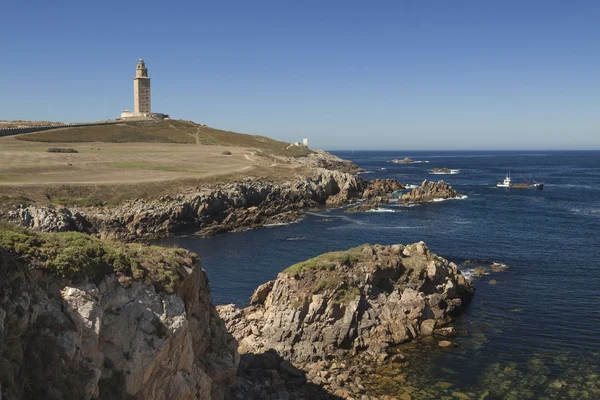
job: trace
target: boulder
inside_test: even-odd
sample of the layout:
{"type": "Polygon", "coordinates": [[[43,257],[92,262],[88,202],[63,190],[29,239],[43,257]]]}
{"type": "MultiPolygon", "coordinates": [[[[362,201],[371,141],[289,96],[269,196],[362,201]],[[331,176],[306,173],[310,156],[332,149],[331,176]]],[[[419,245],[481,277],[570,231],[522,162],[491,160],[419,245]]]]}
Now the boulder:
{"type": "Polygon", "coordinates": [[[410,192],[403,195],[399,200],[403,202],[410,203],[430,202],[443,199],[458,198],[463,196],[459,194],[449,185],[445,181],[432,182],[425,179],[420,186],[415,188],[410,192]]]}

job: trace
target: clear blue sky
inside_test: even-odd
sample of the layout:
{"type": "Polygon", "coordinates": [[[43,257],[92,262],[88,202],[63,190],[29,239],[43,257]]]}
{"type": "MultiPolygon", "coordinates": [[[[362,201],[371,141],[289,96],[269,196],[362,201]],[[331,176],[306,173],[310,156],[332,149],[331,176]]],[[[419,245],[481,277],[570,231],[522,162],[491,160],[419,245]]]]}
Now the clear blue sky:
{"type": "Polygon", "coordinates": [[[311,146],[330,149],[600,149],[600,1],[235,1],[137,1],[52,1],[3,0],[0,10],[0,119],[84,121],[112,118],[133,106],[133,77],[138,55],[145,58],[152,81],[152,109],[158,112],[228,130],[264,135],[291,142],[308,136],[311,146]]]}

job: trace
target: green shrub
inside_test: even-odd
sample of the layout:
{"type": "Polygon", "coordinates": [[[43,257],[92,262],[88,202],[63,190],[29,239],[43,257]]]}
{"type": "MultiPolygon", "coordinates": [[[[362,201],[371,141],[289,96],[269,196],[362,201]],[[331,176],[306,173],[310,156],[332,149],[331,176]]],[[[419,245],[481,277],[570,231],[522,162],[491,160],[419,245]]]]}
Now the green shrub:
{"type": "Polygon", "coordinates": [[[56,153],[78,153],[78,150],[77,150],[73,148],[49,148],[48,147],[47,152],[56,153]]]}
{"type": "Polygon", "coordinates": [[[303,271],[312,270],[327,270],[332,271],[338,266],[349,265],[358,261],[362,258],[362,252],[364,245],[344,251],[326,253],[306,261],[295,264],[282,271],[288,275],[299,276],[303,271]]]}
{"type": "Polygon", "coordinates": [[[158,290],[163,290],[168,293],[173,293],[180,278],[179,270],[184,266],[191,267],[198,262],[197,256],[182,249],[172,248],[168,249],[156,246],[147,246],[139,244],[127,244],[99,239],[90,235],[74,232],[40,233],[24,228],[0,223],[0,249],[16,254],[30,263],[32,267],[46,269],[58,275],[69,278],[83,277],[98,278],[108,273],[117,272],[136,279],[149,278],[158,290]]]}

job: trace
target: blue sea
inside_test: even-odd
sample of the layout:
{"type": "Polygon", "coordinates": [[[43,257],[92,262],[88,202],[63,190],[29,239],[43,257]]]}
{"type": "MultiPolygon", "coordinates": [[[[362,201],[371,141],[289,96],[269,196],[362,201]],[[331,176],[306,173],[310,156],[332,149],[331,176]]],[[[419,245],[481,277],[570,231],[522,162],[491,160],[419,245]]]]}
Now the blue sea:
{"type": "Polygon", "coordinates": [[[357,151],[332,153],[355,162],[366,171],[364,178],[395,178],[403,183],[419,185],[424,179],[446,181],[466,198],[405,207],[397,204],[384,205],[379,212],[345,213],[343,209],[326,209],[308,213],[301,222],[240,233],[230,233],[203,239],[192,235],[162,240],[159,244],[180,246],[198,253],[209,276],[214,302],[218,304],[235,303],[244,307],[256,286],[276,277],[287,266],[325,252],[345,249],[365,243],[393,244],[425,241],[432,252],[459,263],[472,259],[509,264],[508,270],[473,279],[476,289],[473,300],[457,322],[460,334],[455,340],[459,347],[443,350],[426,341],[406,347],[409,362],[404,385],[412,387],[412,398],[440,398],[458,393],[475,399],[600,398],[600,152],[477,151],[450,152],[357,151]],[[545,183],[543,191],[495,188],[508,172],[516,184],[526,176],[545,183]],[[434,166],[461,170],[457,175],[433,175],[429,172],[434,166]],[[419,162],[412,164],[393,164],[388,160],[406,157],[419,162]]]}

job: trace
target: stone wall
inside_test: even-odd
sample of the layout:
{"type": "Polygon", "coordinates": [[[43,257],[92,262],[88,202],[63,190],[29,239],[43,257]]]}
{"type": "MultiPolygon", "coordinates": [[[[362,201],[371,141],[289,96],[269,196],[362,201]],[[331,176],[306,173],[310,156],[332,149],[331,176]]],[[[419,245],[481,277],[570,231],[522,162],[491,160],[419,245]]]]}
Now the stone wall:
{"type": "Polygon", "coordinates": [[[54,125],[47,125],[33,126],[20,128],[16,128],[0,129],[0,137],[33,132],[42,131],[53,129],[63,128],[70,127],[77,127],[99,125],[107,125],[123,123],[123,121],[104,121],[102,122],[73,123],[54,125]]]}

